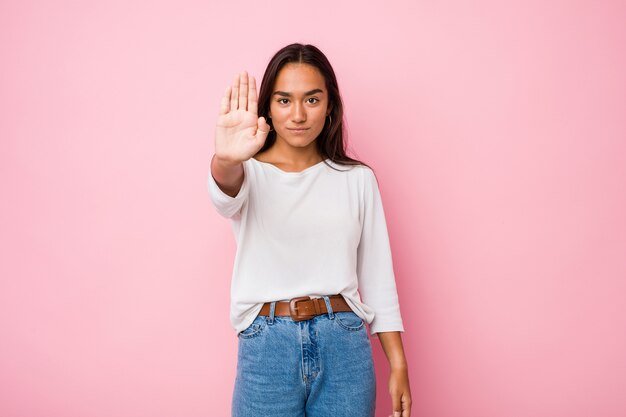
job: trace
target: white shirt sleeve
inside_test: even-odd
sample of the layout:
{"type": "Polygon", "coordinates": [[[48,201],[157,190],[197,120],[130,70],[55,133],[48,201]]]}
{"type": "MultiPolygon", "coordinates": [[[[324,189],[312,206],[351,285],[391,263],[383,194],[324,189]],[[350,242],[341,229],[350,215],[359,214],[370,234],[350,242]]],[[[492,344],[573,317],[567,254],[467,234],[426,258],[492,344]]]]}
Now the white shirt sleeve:
{"type": "Polygon", "coordinates": [[[208,189],[211,200],[217,211],[220,215],[226,218],[232,219],[240,217],[243,204],[247,201],[249,193],[250,173],[246,161],[243,162],[244,174],[244,179],[241,187],[238,193],[235,197],[232,197],[221,190],[213,177],[209,167],[208,184],[208,189]]]}
{"type": "Polygon", "coordinates": [[[379,332],[404,331],[400,310],[393,267],[391,250],[382,200],[374,172],[368,166],[361,170],[363,174],[363,204],[361,216],[362,231],[360,240],[357,250],[357,271],[359,291],[363,302],[374,310],[375,316],[370,325],[370,331],[372,335],[379,332]]]}

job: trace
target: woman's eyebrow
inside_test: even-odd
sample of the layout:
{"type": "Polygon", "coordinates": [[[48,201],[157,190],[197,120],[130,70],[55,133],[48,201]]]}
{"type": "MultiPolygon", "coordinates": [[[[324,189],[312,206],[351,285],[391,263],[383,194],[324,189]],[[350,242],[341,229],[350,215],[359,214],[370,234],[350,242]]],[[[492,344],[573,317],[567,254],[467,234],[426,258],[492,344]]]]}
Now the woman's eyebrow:
{"type": "MultiPolygon", "coordinates": [[[[291,96],[291,94],[287,92],[279,91],[275,91],[272,95],[272,96],[277,95],[289,97],[291,96]]],[[[305,93],[305,96],[311,95],[317,93],[323,93],[323,90],[319,89],[315,89],[305,93]]]]}

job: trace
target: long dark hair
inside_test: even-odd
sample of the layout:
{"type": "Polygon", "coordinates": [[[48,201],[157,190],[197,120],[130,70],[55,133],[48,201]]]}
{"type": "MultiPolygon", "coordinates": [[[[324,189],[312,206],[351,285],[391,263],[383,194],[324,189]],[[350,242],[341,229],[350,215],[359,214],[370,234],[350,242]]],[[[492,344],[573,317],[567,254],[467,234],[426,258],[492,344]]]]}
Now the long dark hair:
{"type": "MultiPolygon", "coordinates": [[[[314,45],[297,43],[293,43],[282,48],[273,56],[268,64],[263,77],[258,98],[258,115],[264,117],[269,124],[271,120],[268,116],[271,97],[277,76],[282,67],[288,63],[304,63],[314,66],[320,71],[324,78],[329,97],[328,105],[331,109],[330,115],[331,123],[327,122],[316,140],[317,150],[324,159],[328,158],[335,163],[345,165],[364,165],[370,167],[365,163],[346,155],[344,141],[343,106],[336,77],[333,68],[325,55],[314,45]]],[[[273,129],[269,133],[263,146],[257,153],[263,152],[273,146],[276,140],[276,133],[273,129]]]]}

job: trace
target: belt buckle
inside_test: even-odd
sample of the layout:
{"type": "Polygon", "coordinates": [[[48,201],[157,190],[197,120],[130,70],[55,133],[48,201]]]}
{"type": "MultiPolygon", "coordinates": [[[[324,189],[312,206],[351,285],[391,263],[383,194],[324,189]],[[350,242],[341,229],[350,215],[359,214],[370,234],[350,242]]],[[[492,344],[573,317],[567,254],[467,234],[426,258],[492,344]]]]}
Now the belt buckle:
{"type": "Polygon", "coordinates": [[[302,315],[297,313],[298,308],[296,304],[298,301],[311,300],[311,296],[300,297],[292,298],[289,302],[289,309],[291,317],[295,321],[301,321],[310,319],[314,317],[314,314],[302,315]]]}

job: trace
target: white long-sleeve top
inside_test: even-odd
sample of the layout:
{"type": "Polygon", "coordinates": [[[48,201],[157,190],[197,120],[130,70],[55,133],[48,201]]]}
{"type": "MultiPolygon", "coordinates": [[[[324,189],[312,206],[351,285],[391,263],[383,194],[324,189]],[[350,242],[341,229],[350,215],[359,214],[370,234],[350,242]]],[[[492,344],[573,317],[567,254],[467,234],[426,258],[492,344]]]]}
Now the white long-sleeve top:
{"type": "Polygon", "coordinates": [[[319,298],[323,295],[342,294],[355,313],[369,324],[370,334],[375,337],[377,332],[404,331],[398,299],[387,227],[380,193],[374,172],[364,165],[352,166],[341,165],[327,159],[300,172],[286,172],[272,164],[251,158],[244,162],[244,181],[237,195],[232,197],[222,191],[209,171],[208,188],[211,201],[219,214],[230,220],[237,245],[232,275],[230,317],[232,325],[237,333],[247,328],[257,315],[265,302],[283,301],[302,296],[319,298]],[[332,169],[326,163],[341,170],[332,169]]]}

